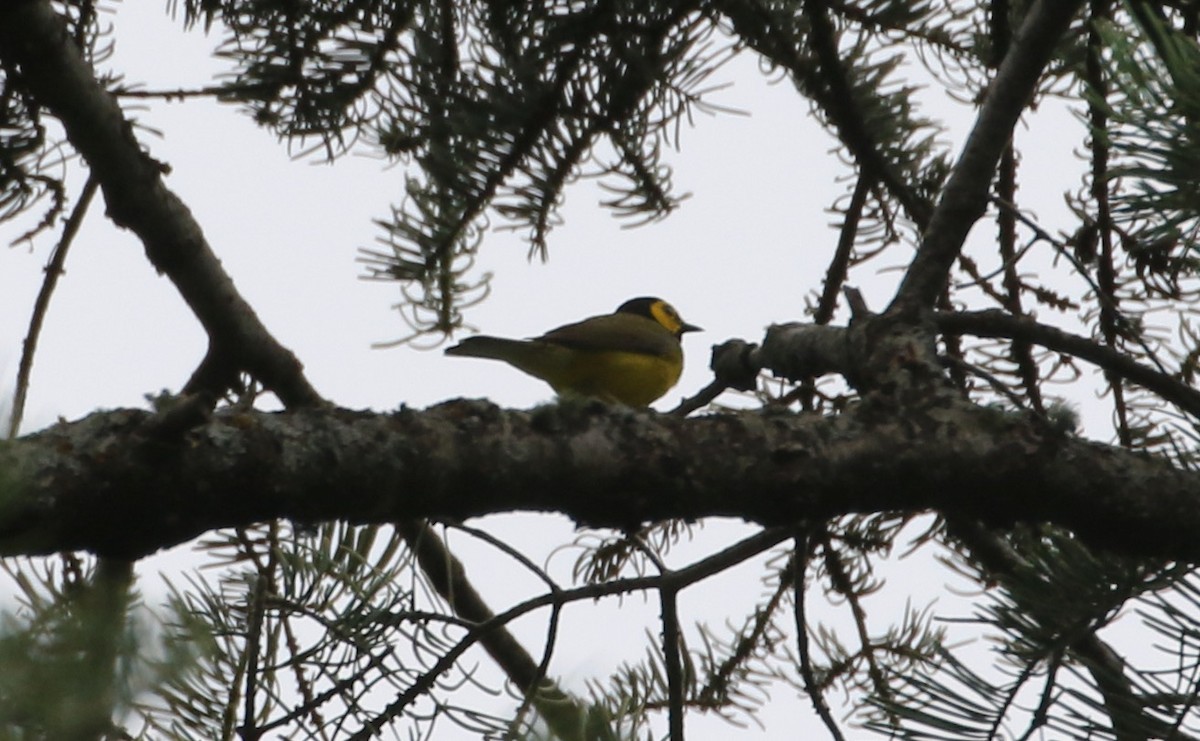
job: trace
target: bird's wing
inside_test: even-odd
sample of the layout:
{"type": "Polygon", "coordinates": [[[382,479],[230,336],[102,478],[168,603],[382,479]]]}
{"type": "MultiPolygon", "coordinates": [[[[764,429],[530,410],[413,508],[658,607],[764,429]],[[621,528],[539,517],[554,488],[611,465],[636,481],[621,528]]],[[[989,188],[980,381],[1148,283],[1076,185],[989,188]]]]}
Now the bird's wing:
{"type": "Polygon", "coordinates": [[[627,314],[598,316],[551,330],[537,340],[585,351],[620,351],[641,353],[665,357],[679,353],[679,343],[665,328],[652,320],[627,314]]]}

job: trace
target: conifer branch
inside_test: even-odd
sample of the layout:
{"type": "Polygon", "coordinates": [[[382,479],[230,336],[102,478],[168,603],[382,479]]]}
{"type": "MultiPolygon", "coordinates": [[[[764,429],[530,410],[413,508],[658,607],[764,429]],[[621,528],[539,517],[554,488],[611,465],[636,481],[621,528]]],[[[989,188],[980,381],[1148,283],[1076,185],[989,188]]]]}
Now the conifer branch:
{"type": "Polygon", "coordinates": [[[946,283],[949,272],[971,228],[984,212],[989,188],[1002,153],[1008,146],[1013,128],[1033,96],[1046,66],[1083,0],[1038,0],[1030,8],[984,99],[973,129],[933,211],[921,245],[905,276],[889,310],[905,312],[934,306],[946,283]]]}
{"type": "Polygon", "coordinates": [[[1099,548],[1186,560],[1200,559],[1200,474],[1173,468],[1168,462],[1049,431],[1036,417],[955,403],[952,396],[893,415],[886,411],[893,402],[881,397],[831,419],[733,414],[691,419],[641,413],[633,426],[627,409],[552,407],[534,414],[507,412],[476,402],[451,402],[425,411],[380,415],[334,410],[275,414],[225,412],[170,442],[139,438],[150,416],[136,411],[105,412],[11,442],[0,448],[0,466],[13,492],[0,511],[0,552],[32,554],[78,549],[127,557],[144,555],[211,530],[278,518],[383,523],[419,518],[459,520],[513,510],[565,513],[580,524],[631,529],[649,521],[734,516],[772,526],[862,512],[934,510],[968,516],[998,525],[1020,521],[1054,522],[1099,548]]]}
{"type": "Polygon", "coordinates": [[[109,216],[115,224],[132,230],[141,240],[152,265],[170,278],[208,334],[210,345],[203,372],[192,379],[189,389],[218,395],[235,386],[237,371],[249,371],[290,406],[313,405],[321,399],[306,379],[299,361],[271,336],[225,272],[187,206],[162,182],[166,167],[146,154],[133,134],[133,128],[111,94],[102,87],[74,41],[65,23],[47,0],[24,0],[0,5],[0,59],[7,69],[17,69],[21,86],[61,122],[73,144],[87,162],[104,195],[109,216]]]}

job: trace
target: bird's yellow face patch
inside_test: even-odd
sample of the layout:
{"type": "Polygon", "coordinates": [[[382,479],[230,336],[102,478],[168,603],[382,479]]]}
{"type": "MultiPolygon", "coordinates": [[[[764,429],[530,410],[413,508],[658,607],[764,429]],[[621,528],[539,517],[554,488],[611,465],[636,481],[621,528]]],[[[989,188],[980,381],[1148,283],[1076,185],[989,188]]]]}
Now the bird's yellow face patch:
{"type": "Polygon", "coordinates": [[[685,324],[679,314],[671,305],[666,302],[661,300],[657,300],[650,307],[651,316],[664,327],[673,334],[679,335],[685,324]]]}

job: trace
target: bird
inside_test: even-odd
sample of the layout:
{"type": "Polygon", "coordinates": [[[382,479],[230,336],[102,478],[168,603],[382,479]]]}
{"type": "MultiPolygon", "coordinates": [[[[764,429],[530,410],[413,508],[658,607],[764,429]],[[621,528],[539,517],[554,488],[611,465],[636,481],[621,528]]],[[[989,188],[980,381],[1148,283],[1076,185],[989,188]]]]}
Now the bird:
{"type": "Polygon", "coordinates": [[[682,335],[702,328],[685,322],[671,305],[658,297],[637,297],[624,302],[611,314],[595,316],[550,330],[539,337],[523,340],[477,335],[463,339],[460,343],[445,350],[446,355],[484,358],[501,360],[528,374],[545,381],[561,396],[584,396],[633,407],[644,407],[661,397],[677,383],[683,367],[682,335]]]}

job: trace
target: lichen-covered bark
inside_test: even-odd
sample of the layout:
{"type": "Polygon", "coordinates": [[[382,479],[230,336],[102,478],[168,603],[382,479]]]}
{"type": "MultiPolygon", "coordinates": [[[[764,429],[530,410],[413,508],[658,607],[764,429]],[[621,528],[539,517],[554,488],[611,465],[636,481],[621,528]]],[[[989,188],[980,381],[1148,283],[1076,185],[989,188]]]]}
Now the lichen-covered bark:
{"type": "Polygon", "coordinates": [[[213,529],[280,517],[303,521],[338,519],[375,523],[415,518],[462,519],[511,510],[561,512],[586,525],[629,527],[664,518],[736,517],[772,526],[857,512],[930,509],[996,524],[1048,520],[1072,529],[1097,547],[1190,560],[1200,557],[1200,477],[1146,456],[1084,441],[1046,428],[1035,418],[946,401],[897,414],[888,402],[867,400],[836,419],[752,412],[683,419],[587,403],[544,407],[530,412],[505,411],[480,401],[452,401],[427,410],[377,414],[335,409],[282,413],[228,412],[177,435],[163,433],[150,413],[126,410],[98,413],[0,447],[3,501],[0,511],[0,554],[33,554],[78,549],[126,557],[139,557],[213,529]]]}

